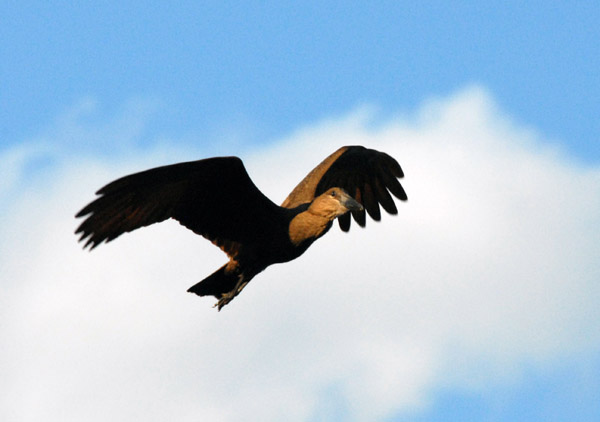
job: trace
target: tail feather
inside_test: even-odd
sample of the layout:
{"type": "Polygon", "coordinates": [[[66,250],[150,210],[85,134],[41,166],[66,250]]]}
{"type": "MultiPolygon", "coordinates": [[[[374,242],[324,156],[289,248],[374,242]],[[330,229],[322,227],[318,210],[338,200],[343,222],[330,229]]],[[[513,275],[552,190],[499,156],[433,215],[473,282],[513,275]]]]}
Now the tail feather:
{"type": "Polygon", "coordinates": [[[229,292],[234,289],[238,281],[238,276],[237,272],[226,272],[226,265],[224,265],[209,276],[191,287],[186,291],[202,296],[206,296],[211,295],[217,298],[221,298],[222,295],[229,292]]]}

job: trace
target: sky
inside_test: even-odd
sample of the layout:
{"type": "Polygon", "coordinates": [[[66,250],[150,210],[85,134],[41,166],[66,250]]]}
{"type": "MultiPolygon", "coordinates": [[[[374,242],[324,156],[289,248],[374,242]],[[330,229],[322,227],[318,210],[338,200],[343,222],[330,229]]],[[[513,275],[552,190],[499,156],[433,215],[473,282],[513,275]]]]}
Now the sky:
{"type": "Polygon", "coordinates": [[[149,5],[131,1],[66,4],[7,0],[0,7],[0,209],[0,419],[7,421],[123,420],[294,421],[587,421],[600,419],[600,223],[600,28],[600,5],[596,2],[549,3],[545,2],[302,2],[179,2],[175,5],[149,5]],[[186,294],[186,290],[227,260],[219,249],[172,221],[139,230],[88,253],[76,242],[74,214],[95,197],[93,192],[116,177],[155,166],[219,155],[240,155],[257,186],[278,204],[319,161],[342,145],[359,144],[387,152],[401,162],[408,202],[398,203],[399,213],[343,234],[335,227],[296,261],[266,269],[221,313],[212,308],[213,300],[186,294]]]}

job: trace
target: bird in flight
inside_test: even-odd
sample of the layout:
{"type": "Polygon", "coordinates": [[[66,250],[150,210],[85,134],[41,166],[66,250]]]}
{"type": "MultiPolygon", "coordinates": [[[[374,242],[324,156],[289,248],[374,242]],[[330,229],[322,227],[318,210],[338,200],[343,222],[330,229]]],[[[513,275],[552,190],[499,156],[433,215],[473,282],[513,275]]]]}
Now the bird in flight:
{"type": "Polygon", "coordinates": [[[366,212],[374,220],[379,221],[381,217],[380,204],[389,214],[397,214],[397,209],[390,193],[404,202],[408,197],[398,180],[404,174],[397,161],[388,154],[360,146],[344,146],[328,156],[299,183],[280,206],[268,199],[253,183],[239,157],[218,157],[163,166],[132,174],[113,181],[96,192],[98,197],[76,214],[76,218],[86,217],[75,232],[90,250],[127,232],[172,218],[187,228],[211,241],[228,255],[229,261],[208,277],[187,290],[200,296],[216,296],[218,310],[233,300],[256,275],[272,264],[291,261],[303,254],[312,243],[326,233],[337,217],[341,230],[347,232],[351,225],[351,216],[363,228],[366,223],[366,212]]]}

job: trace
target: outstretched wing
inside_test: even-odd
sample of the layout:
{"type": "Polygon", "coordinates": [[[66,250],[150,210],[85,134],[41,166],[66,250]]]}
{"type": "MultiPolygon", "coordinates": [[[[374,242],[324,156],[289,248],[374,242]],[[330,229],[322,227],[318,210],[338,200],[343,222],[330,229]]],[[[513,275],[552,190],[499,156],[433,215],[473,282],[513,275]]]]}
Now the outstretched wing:
{"type": "Polygon", "coordinates": [[[259,191],[250,178],[241,160],[236,157],[220,157],[159,167],[123,177],[103,187],[96,193],[100,196],[81,210],[75,217],[87,217],[76,230],[76,234],[81,233],[80,241],[86,241],[84,247],[94,248],[103,242],[108,242],[126,232],[171,218],[177,220],[186,227],[212,241],[231,255],[235,255],[241,244],[252,242],[268,233],[280,208],[259,191]]]}
{"type": "MultiPolygon", "coordinates": [[[[397,161],[388,154],[360,146],[346,146],[339,149],[328,157],[314,169],[299,183],[282,204],[283,207],[292,208],[307,202],[311,202],[314,198],[332,187],[339,187],[343,189],[363,205],[364,210],[351,212],[354,219],[362,228],[366,223],[365,211],[376,221],[381,220],[380,204],[389,214],[397,214],[397,208],[389,192],[402,201],[406,200],[407,196],[403,188],[397,179],[403,177],[403,172],[397,161]]],[[[348,213],[338,218],[340,228],[344,231],[348,231],[351,223],[350,214],[348,213]]]]}

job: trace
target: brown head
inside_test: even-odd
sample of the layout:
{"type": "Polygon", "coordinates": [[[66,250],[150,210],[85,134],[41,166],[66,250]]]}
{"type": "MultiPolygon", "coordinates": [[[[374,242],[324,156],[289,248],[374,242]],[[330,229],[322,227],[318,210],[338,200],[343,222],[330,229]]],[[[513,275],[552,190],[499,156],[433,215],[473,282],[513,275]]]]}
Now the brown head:
{"type": "Polygon", "coordinates": [[[344,214],[349,211],[356,210],[362,210],[363,206],[342,189],[337,187],[335,187],[328,190],[313,200],[308,210],[310,213],[325,217],[331,221],[337,217],[344,214]]]}

